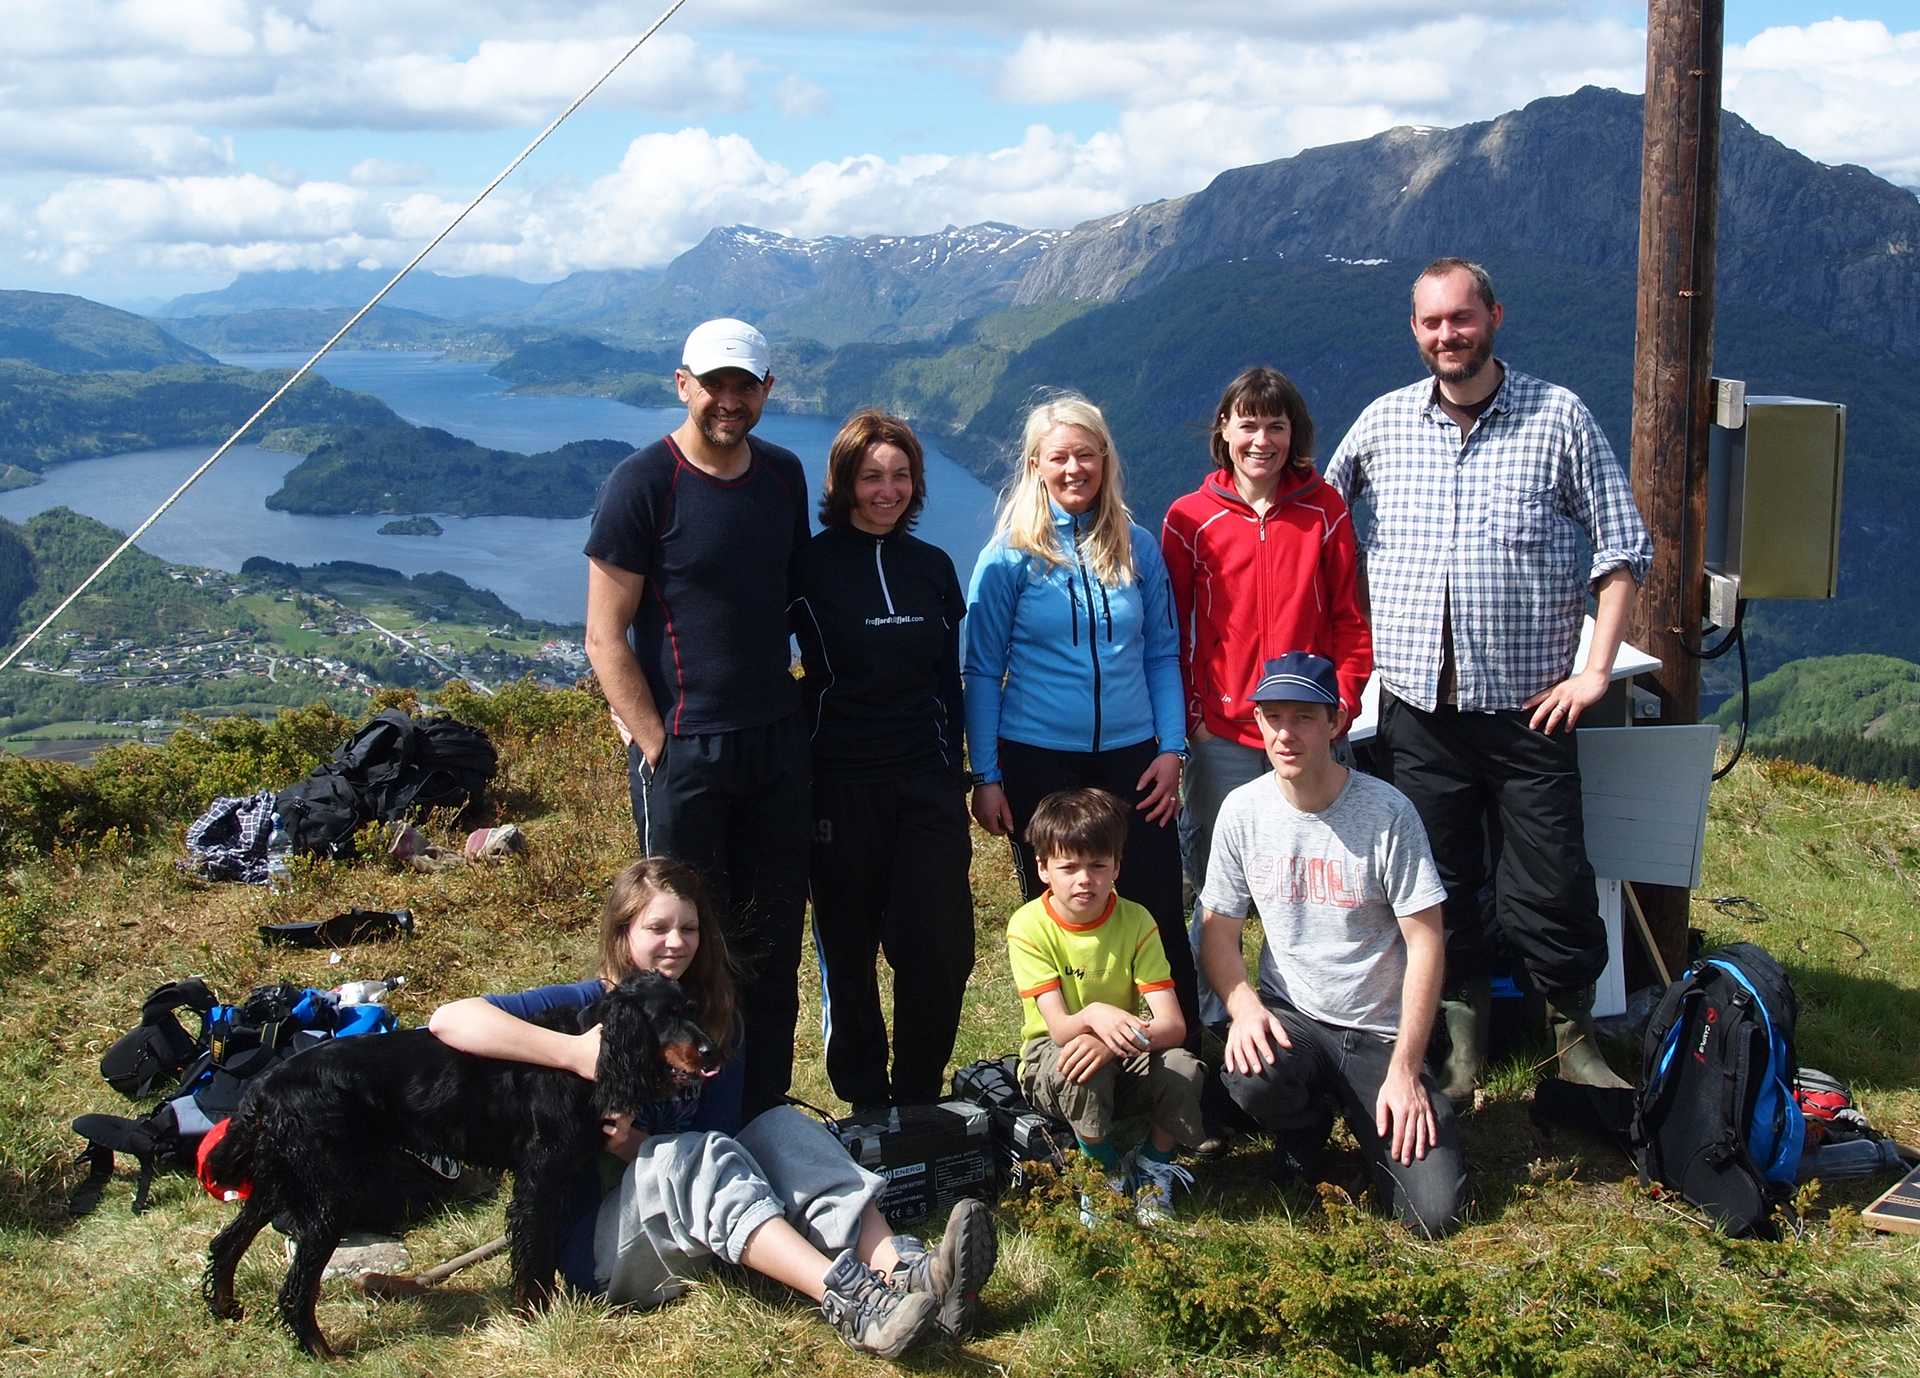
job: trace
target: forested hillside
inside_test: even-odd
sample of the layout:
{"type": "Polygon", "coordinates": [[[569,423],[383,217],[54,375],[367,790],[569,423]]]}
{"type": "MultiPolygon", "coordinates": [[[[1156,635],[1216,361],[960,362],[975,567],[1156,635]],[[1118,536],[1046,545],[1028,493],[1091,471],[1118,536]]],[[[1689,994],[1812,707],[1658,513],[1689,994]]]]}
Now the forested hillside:
{"type": "Polygon", "coordinates": [[[13,359],[56,372],[69,373],[103,370],[144,370],[171,363],[212,364],[214,359],[140,316],[74,295],[10,290],[0,291],[0,359],[13,359]]]}
{"type": "MultiPolygon", "coordinates": [[[[34,472],[56,463],[166,446],[223,440],[285,381],[286,374],[207,365],[171,365],[144,372],[103,372],[63,374],[16,361],[0,360],[0,460],[34,472]]],[[[310,374],[283,399],[270,418],[271,428],[401,425],[398,416],[376,399],[342,390],[310,374]]]]}
{"type": "Polygon", "coordinates": [[[617,440],[580,440],[550,451],[529,455],[486,448],[438,429],[397,425],[341,430],[286,474],[282,487],[266,499],[270,508],[319,515],[432,512],[465,515],[507,514],[540,517],[580,517],[590,512],[602,481],[634,447],[617,440]]]}

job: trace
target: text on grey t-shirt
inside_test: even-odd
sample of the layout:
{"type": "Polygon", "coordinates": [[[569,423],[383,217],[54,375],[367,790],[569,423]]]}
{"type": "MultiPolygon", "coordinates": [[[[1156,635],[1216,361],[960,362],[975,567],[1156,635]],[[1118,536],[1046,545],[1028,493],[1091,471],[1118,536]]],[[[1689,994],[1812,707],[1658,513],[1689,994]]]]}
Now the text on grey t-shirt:
{"type": "Polygon", "coordinates": [[[1260,989],[1329,1025],[1397,1035],[1407,953],[1397,919],[1441,903],[1445,895],[1421,823],[1411,803],[1391,785],[1350,769],[1347,782],[1328,809],[1303,813],[1287,801],[1275,776],[1266,774],[1229,792],[1216,819],[1202,900],[1207,909],[1228,918],[1246,918],[1250,902],[1258,911],[1265,939],[1260,965],[1260,989]]]}

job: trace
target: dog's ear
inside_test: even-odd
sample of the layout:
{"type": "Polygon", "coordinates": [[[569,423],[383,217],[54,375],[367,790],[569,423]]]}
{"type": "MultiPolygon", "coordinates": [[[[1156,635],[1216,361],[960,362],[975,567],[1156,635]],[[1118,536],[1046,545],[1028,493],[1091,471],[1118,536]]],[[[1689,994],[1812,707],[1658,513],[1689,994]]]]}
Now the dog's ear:
{"type": "Polygon", "coordinates": [[[659,1097],[660,1048],[644,983],[645,977],[628,977],[601,1002],[601,1041],[594,1093],[594,1106],[601,1115],[634,1111],[659,1097]]]}

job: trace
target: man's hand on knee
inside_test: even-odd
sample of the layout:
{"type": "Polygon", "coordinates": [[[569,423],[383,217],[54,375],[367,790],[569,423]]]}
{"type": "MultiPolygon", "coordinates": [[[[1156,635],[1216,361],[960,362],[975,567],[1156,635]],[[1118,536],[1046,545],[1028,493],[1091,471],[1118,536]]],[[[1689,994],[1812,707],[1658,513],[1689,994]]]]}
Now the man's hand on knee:
{"type": "Polygon", "coordinates": [[[1396,1067],[1390,1067],[1376,1099],[1376,1130],[1393,1160],[1405,1166],[1424,1158],[1437,1141],[1437,1126],[1433,1109],[1425,1088],[1418,1075],[1396,1067]]]}
{"type": "Polygon", "coordinates": [[[1228,1070],[1244,1075],[1258,1075],[1277,1060],[1278,1050],[1291,1049],[1291,1043],[1283,1024],[1277,1015],[1262,1004],[1254,1008],[1235,1013],[1226,1038],[1225,1064],[1228,1070]]]}

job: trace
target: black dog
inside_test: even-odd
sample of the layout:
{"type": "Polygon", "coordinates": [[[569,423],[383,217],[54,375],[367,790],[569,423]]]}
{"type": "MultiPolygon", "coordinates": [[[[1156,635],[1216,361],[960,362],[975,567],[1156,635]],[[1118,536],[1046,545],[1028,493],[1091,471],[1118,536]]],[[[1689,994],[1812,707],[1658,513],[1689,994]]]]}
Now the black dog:
{"type": "Polygon", "coordinates": [[[209,1308],[220,1319],[240,1316],[232,1285],[237,1264],[258,1232],[277,1217],[287,1224],[297,1249],[277,1302],[280,1315],[309,1355],[334,1356],[314,1317],[319,1283],[328,1259],[343,1237],[372,1168],[396,1150],[447,1155],[468,1163],[512,1170],[515,1184],[507,1215],[515,1304],[542,1306],[555,1284],[564,1204],[600,1151],[603,1115],[636,1111],[716,1071],[718,1051],[694,1020],[690,1001],[677,984],[654,973],[631,975],[597,1004],[541,1022],[575,1032],[600,1024],[602,1040],[593,1084],[568,1072],[474,1056],[450,1049],[426,1029],[340,1040],[292,1058],[250,1088],[206,1164],[211,1181],[252,1186],[237,1218],[213,1239],[202,1289],[209,1308]]]}

